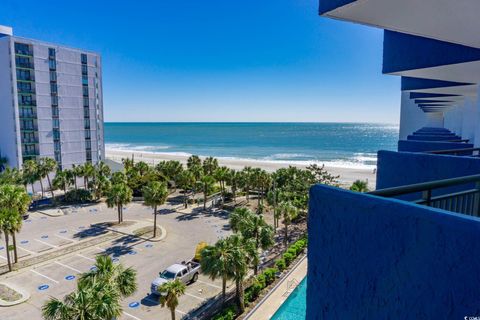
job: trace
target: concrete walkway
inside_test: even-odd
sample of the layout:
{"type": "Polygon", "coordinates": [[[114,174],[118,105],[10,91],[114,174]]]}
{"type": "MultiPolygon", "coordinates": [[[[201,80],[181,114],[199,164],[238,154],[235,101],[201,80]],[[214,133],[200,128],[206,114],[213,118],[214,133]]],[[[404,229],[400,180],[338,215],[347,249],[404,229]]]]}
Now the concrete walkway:
{"type": "Polygon", "coordinates": [[[307,273],[307,258],[303,257],[284,279],[276,285],[262,301],[245,318],[249,320],[266,320],[271,318],[293,291],[299,283],[303,280],[307,273]]]}

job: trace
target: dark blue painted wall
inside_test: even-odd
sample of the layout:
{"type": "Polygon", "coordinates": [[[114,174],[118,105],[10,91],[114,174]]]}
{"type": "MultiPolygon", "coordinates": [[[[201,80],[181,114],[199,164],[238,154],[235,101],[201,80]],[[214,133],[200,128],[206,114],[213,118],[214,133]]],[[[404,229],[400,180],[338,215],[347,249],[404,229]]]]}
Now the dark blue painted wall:
{"type": "Polygon", "coordinates": [[[453,135],[408,135],[407,138],[407,140],[414,140],[431,141],[450,140],[459,140],[463,139],[459,136],[453,135]]]}
{"type": "MultiPolygon", "coordinates": [[[[398,151],[413,152],[417,152],[436,151],[443,150],[458,149],[473,148],[473,144],[465,143],[444,142],[440,141],[426,141],[404,140],[398,140],[398,151]]],[[[471,151],[461,155],[471,155],[472,153],[471,151]]]]}
{"type": "MultiPolygon", "coordinates": [[[[382,150],[377,153],[377,172],[376,189],[381,189],[406,185],[451,178],[477,174],[480,174],[480,158],[443,155],[435,155],[423,153],[401,152],[395,152],[382,150]]],[[[451,188],[440,190],[434,194],[436,195],[454,191],[462,190],[471,187],[467,185],[456,188],[451,188]]]]}
{"type": "Polygon", "coordinates": [[[463,319],[467,315],[480,315],[480,224],[478,219],[444,212],[440,210],[415,205],[397,200],[380,198],[330,187],[317,185],[310,190],[308,232],[309,238],[307,292],[307,319],[463,319]]]}

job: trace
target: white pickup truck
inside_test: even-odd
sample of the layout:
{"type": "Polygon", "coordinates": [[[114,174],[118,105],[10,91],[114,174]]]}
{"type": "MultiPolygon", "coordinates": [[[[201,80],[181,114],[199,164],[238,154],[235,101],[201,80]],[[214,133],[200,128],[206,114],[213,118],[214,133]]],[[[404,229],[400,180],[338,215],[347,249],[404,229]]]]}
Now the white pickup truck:
{"type": "Polygon", "coordinates": [[[200,264],[196,262],[192,261],[184,262],[178,264],[174,264],[170,266],[162,272],[159,275],[151,284],[151,293],[155,295],[159,295],[161,294],[158,289],[164,283],[178,279],[185,284],[196,282],[198,278],[200,270],[200,264]]]}

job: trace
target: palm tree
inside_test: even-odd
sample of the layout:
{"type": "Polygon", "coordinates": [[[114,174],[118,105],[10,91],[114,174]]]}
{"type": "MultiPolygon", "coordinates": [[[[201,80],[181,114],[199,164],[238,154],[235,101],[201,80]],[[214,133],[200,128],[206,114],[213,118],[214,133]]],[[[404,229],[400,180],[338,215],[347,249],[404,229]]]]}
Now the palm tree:
{"type": "Polygon", "coordinates": [[[16,242],[16,233],[19,232],[22,226],[23,216],[26,213],[31,202],[31,199],[22,187],[13,185],[0,185],[0,207],[12,209],[9,211],[4,212],[4,214],[10,214],[10,216],[6,216],[2,219],[4,227],[3,228],[7,239],[9,232],[12,237],[14,253],[14,262],[18,263],[18,258],[16,242]]]}
{"type": "Polygon", "coordinates": [[[219,168],[214,172],[214,176],[215,178],[219,183],[221,188],[222,200],[222,204],[225,203],[226,186],[226,182],[228,181],[230,173],[230,169],[224,166],[219,168]]]}
{"type": "Polygon", "coordinates": [[[212,157],[208,157],[204,159],[203,164],[203,170],[205,175],[210,175],[211,177],[218,168],[218,161],[216,158],[212,157]]]}
{"type": "MultiPolygon", "coordinates": [[[[237,208],[230,214],[230,224],[234,232],[238,232],[246,239],[254,239],[255,248],[257,253],[261,249],[266,250],[274,244],[274,230],[264,219],[262,215],[256,214],[246,208],[237,208]]],[[[258,275],[258,265],[259,261],[256,259],[257,255],[253,255],[252,260],[255,275],[258,275]]]]}
{"type": "Polygon", "coordinates": [[[253,260],[258,260],[258,254],[255,248],[254,244],[253,239],[246,239],[237,233],[226,238],[228,244],[232,249],[232,257],[233,255],[232,263],[230,266],[236,286],[236,292],[238,308],[242,314],[245,310],[244,293],[243,283],[248,273],[248,267],[253,260]]]}
{"type": "Polygon", "coordinates": [[[51,193],[52,198],[54,198],[54,195],[51,181],[50,177],[50,173],[54,171],[57,166],[57,164],[55,160],[47,157],[48,158],[43,158],[38,162],[38,166],[40,178],[41,179],[47,178],[47,179],[51,193]]]}
{"type": "Polygon", "coordinates": [[[7,263],[9,271],[12,271],[11,255],[10,252],[9,235],[11,234],[12,226],[16,223],[15,219],[16,215],[15,209],[1,206],[0,209],[0,232],[4,233],[6,253],[7,257],[7,263]]]}
{"type": "Polygon", "coordinates": [[[73,181],[75,188],[75,190],[78,190],[77,181],[77,177],[82,176],[83,172],[83,169],[81,165],[72,165],[71,172],[73,181]]]}
{"type": "Polygon", "coordinates": [[[106,177],[109,177],[111,174],[111,169],[105,162],[101,161],[97,163],[95,167],[98,175],[102,175],[106,177]]]}
{"type": "Polygon", "coordinates": [[[242,187],[246,194],[246,199],[248,203],[249,201],[249,196],[250,190],[253,184],[254,175],[251,167],[245,167],[242,171],[241,179],[242,177],[241,183],[242,187]]]}
{"type": "Polygon", "coordinates": [[[206,175],[201,178],[200,182],[202,186],[203,194],[204,194],[203,209],[206,210],[206,204],[208,195],[212,192],[215,181],[213,177],[208,175],[206,175]]]}
{"type": "Polygon", "coordinates": [[[298,209],[290,202],[289,201],[285,201],[280,204],[278,209],[279,213],[282,218],[282,222],[284,225],[284,242],[285,248],[287,247],[288,243],[288,227],[291,223],[294,218],[297,217],[298,213],[298,209]]]}
{"type": "Polygon", "coordinates": [[[157,220],[157,206],[164,204],[167,198],[168,194],[168,190],[166,184],[162,182],[154,181],[148,185],[143,188],[144,203],[154,209],[154,224],[153,237],[156,238],[157,220]]]}
{"type": "Polygon", "coordinates": [[[20,185],[24,185],[24,180],[22,174],[22,172],[16,168],[13,168],[7,167],[4,171],[0,173],[0,184],[9,184],[20,185]]]}
{"type": "MultiPolygon", "coordinates": [[[[29,159],[31,160],[26,160],[23,164],[23,177],[25,180],[25,184],[31,184],[32,188],[32,193],[35,194],[34,185],[35,183],[38,179],[38,166],[36,162],[36,161],[29,159]]],[[[42,189],[42,193],[43,195],[43,191],[42,189]]]]}
{"type": "Polygon", "coordinates": [[[66,193],[71,181],[70,176],[70,175],[67,170],[60,170],[62,171],[57,171],[55,176],[52,182],[53,184],[53,188],[57,189],[61,189],[66,193]]]}
{"type": "Polygon", "coordinates": [[[227,179],[227,183],[230,187],[231,189],[234,202],[236,203],[236,192],[238,188],[240,180],[241,180],[241,172],[235,171],[237,170],[230,169],[229,172],[227,179]]]}
{"type": "Polygon", "coordinates": [[[131,268],[124,268],[121,264],[115,265],[110,257],[102,255],[97,257],[94,269],[81,275],[77,284],[77,290],[66,296],[62,301],[52,297],[42,308],[42,313],[45,320],[61,320],[78,319],[82,320],[93,319],[114,319],[118,317],[122,314],[122,308],[120,304],[121,299],[130,296],[137,290],[136,277],[136,271],[131,268]]]}
{"type": "Polygon", "coordinates": [[[118,223],[123,222],[123,206],[128,203],[132,201],[133,194],[131,189],[124,183],[116,183],[118,184],[113,184],[111,188],[107,192],[106,197],[107,195],[107,206],[110,208],[117,207],[118,217],[118,223]]]}
{"type": "Polygon", "coordinates": [[[191,155],[187,160],[187,168],[190,169],[194,167],[201,167],[202,164],[200,158],[196,155],[191,155]]]}
{"type": "Polygon", "coordinates": [[[94,177],[95,175],[95,168],[93,164],[89,162],[88,162],[84,164],[83,168],[84,186],[85,190],[88,190],[89,183],[89,179],[94,177]]]}
{"type": "Polygon", "coordinates": [[[178,185],[182,190],[183,188],[184,198],[184,205],[186,209],[188,206],[188,190],[192,190],[194,183],[195,185],[195,178],[193,174],[190,170],[184,170],[179,174],[178,181],[178,185]]]}
{"type": "Polygon", "coordinates": [[[208,246],[204,248],[201,252],[201,264],[202,272],[210,277],[213,281],[218,278],[222,278],[222,294],[224,301],[226,296],[226,285],[228,280],[233,278],[232,268],[234,257],[232,248],[229,242],[224,239],[221,239],[216,242],[214,246],[208,246]]]}
{"type": "Polygon", "coordinates": [[[369,192],[368,183],[368,181],[358,180],[355,180],[350,188],[351,191],[362,192],[369,192]]]}
{"type": "Polygon", "coordinates": [[[169,307],[171,314],[171,320],[175,320],[175,310],[179,303],[178,298],[184,294],[186,289],[185,284],[178,279],[165,283],[157,289],[160,293],[160,302],[162,307],[169,307]]]}

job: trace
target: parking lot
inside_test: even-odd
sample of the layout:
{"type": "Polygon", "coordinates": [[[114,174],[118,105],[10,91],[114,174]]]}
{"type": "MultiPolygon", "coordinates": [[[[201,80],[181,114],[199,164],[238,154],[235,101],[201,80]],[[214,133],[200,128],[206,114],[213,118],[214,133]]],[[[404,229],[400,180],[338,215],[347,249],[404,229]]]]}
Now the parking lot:
{"type": "MultiPolygon", "coordinates": [[[[160,306],[156,297],[149,294],[151,281],[165,268],[174,263],[192,258],[198,241],[212,243],[229,233],[228,222],[223,214],[187,213],[178,213],[173,211],[171,206],[166,206],[161,210],[165,213],[158,216],[158,223],[167,230],[167,237],[159,242],[153,242],[129,235],[115,233],[108,241],[93,245],[21,270],[1,276],[0,281],[27,291],[32,295],[28,301],[19,305],[1,309],[2,319],[41,319],[41,306],[51,297],[61,298],[75,289],[78,275],[92,269],[97,254],[109,254],[116,262],[137,270],[138,291],[123,302],[124,313],[121,319],[166,319],[170,317],[169,310],[160,306]]],[[[98,223],[115,220],[116,216],[115,210],[107,208],[101,204],[93,206],[72,209],[72,213],[59,217],[48,217],[39,213],[32,213],[17,238],[20,260],[41,255],[58,250],[65,246],[89,239],[94,239],[105,235],[110,232],[104,228],[90,226],[98,223]]],[[[177,315],[186,317],[189,312],[205,301],[221,292],[221,280],[213,281],[201,274],[197,282],[188,286],[185,295],[180,298],[177,315]]],[[[124,215],[125,220],[133,220],[144,224],[153,221],[151,209],[135,203],[127,206],[124,215]]],[[[5,248],[0,248],[0,264],[6,263],[5,248]]]]}

